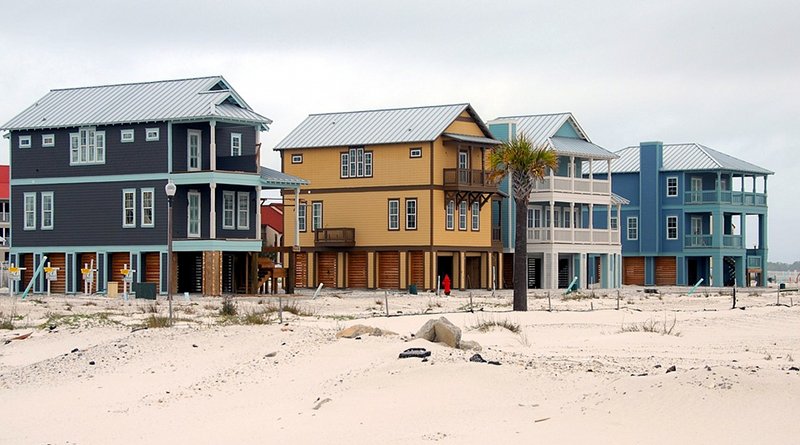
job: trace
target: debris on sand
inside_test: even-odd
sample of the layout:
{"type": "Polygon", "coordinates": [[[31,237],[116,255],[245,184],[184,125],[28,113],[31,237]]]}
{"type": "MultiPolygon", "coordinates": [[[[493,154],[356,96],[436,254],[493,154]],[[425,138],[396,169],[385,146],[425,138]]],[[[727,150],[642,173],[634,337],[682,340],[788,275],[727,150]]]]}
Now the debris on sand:
{"type": "Polygon", "coordinates": [[[429,357],[432,353],[424,348],[410,348],[399,354],[399,359],[408,358],[422,358],[429,357]]]}

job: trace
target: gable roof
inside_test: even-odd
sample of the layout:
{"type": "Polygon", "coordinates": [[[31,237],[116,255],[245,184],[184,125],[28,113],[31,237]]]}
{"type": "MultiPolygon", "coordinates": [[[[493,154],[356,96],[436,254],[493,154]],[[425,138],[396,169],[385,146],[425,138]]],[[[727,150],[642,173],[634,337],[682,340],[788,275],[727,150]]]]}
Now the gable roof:
{"type": "Polygon", "coordinates": [[[524,133],[529,140],[535,145],[548,144],[559,154],[593,158],[594,159],[616,159],[616,155],[608,150],[593,143],[574,117],[570,112],[549,114],[510,116],[497,118],[489,123],[512,122],[516,124],[517,135],[524,133]],[[565,125],[570,125],[579,138],[558,136],[558,132],[565,125]]]}
{"type": "Polygon", "coordinates": [[[266,225],[272,227],[276,232],[283,233],[283,211],[282,204],[272,204],[268,205],[262,205],[261,210],[261,226],[266,225]]]}
{"type": "MultiPolygon", "coordinates": [[[[718,151],[697,143],[684,143],[680,144],[663,144],[662,171],[686,171],[719,170],[765,175],[770,175],[774,172],[718,151]]],[[[631,173],[640,171],[640,146],[630,146],[616,152],[620,157],[611,164],[612,173],[631,173]]],[[[608,168],[600,163],[593,173],[606,173],[608,168]]]]}
{"type": "Polygon", "coordinates": [[[440,137],[462,112],[467,111],[481,129],[486,137],[483,143],[499,144],[500,142],[493,139],[488,128],[468,103],[420,107],[317,114],[311,114],[275,146],[275,150],[322,147],[352,146],[432,141],[440,137]]]}
{"type": "Polygon", "coordinates": [[[103,125],[205,119],[217,118],[261,125],[265,129],[273,121],[253,111],[221,75],[197,78],[62,89],[54,89],[0,128],[4,130],[26,130],[71,127],[87,125],[103,125]]]}

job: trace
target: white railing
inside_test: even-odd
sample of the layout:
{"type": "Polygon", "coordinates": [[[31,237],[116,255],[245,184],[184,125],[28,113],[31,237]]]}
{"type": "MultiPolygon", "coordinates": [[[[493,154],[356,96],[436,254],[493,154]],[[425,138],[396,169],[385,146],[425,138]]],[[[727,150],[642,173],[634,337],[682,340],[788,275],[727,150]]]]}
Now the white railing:
{"type": "MultiPolygon", "coordinates": [[[[562,244],[619,244],[620,240],[620,233],[618,230],[598,229],[576,228],[556,228],[552,230],[552,242],[562,244]]],[[[534,244],[551,243],[550,235],[551,231],[549,228],[527,228],[528,243],[534,244]]]]}
{"type": "Polygon", "coordinates": [[[569,193],[592,194],[606,195],[610,193],[610,184],[608,180],[594,180],[578,178],[563,177],[555,176],[551,177],[547,176],[542,180],[535,183],[532,192],[558,192],[569,193]]]}

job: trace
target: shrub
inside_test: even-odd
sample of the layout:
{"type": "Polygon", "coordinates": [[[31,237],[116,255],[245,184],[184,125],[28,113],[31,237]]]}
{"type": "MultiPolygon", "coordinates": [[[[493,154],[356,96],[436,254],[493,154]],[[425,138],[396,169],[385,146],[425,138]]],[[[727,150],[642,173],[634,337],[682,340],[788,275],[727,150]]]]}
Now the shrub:
{"type": "Polygon", "coordinates": [[[220,315],[225,316],[236,316],[238,312],[236,303],[231,296],[225,296],[222,301],[222,305],[220,309],[220,315]]]}
{"type": "Polygon", "coordinates": [[[487,332],[491,330],[496,327],[506,329],[513,333],[518,334],[521,332],[521,328],[519,324],[505,319],[499,320],[495,319],[487,320],[483,319],[479,319],[477,324],[468,328],[472,330],[477,330],[481,332],[487,332]]]}
{"type": "Polygon", "coordinates": [[[156,314],[152,314],[145,319],[144,325],[149,328],[162,328],[170,326],[170,322],[169,317],[157,315],[156,314]]]}

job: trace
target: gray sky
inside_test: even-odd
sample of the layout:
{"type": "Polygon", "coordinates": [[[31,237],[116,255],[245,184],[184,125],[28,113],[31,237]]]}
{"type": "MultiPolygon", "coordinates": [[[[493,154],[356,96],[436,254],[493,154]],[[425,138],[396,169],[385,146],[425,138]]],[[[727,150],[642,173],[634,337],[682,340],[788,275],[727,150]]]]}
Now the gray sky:
{"type": "MultiPolygon", "coordinates": [[[[731,2],[727,1],[494,1],[281,1],[105,1],[4,1],[0,43],[5,62],[0,79],[0,120],[3,124],[53,88],[180,78],[222,74],[255,110],[276,121],[261,140],[271,148],[309,113],[470,102],[485,121],[501,115],[572,111],[593,141],[613,151],[640,141],[698,142],[777,172],[769,181],[770,258],[779,261],[800,260],[800,238],[797,234],[798,190],[792,179],[800,170],[798,155],[800,84],[800,26],[800,1],[731,2]]],[[[273,168],[279,167],[278,156],[272,152],[262,163],[273,168]]],[[[8,162],[8,141],[1,140],[0,162],[8,162]]]]}

